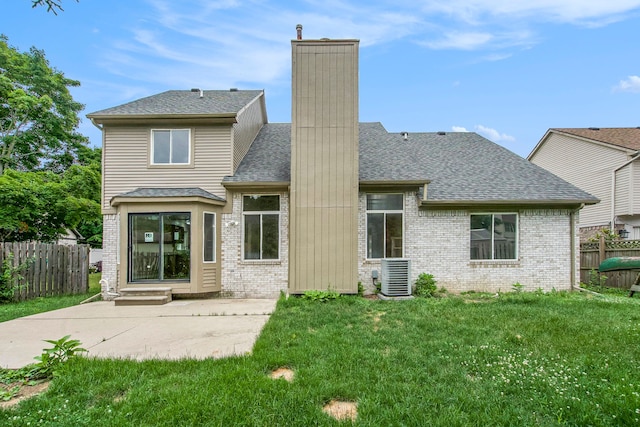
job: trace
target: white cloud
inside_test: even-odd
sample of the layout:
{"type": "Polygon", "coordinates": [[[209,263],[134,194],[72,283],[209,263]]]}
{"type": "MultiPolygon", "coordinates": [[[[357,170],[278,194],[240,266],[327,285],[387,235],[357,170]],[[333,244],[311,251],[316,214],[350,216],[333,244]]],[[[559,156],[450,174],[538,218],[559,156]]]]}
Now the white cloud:
{"type": "Polygon", "coordinates": [[[498,142],[502,141],[511,142],[515,141],[515,137],[507,134],[501,133],[494,129],[486,127],[482,125],[476,125],[475,128],[477,132],[494,142],[498,142]]]}
{"type": "Polygon", "coordinates": [[[446,1],[432,0],[427,0],[423,2],[424,11],[432,13],[442,13],[453,16],[462,21],[476,25],[481,22],[492,20],[523,19],[541,22],[556,22],[595,25],[599,23],[609,23],[618,19],[622,19],[624,14],[640,7],[640,1],[636,0],[531,0],[525,1],[503,0],[450,0],[446,1]]]}
{"type": "Polygon", "coordinates": [[[456,126],[452,126],[452,131],[455,132],[470,132],[464,127],[456,126]]]}
{"type": "Polygon", "coordinates": [[[640,93],[640,76],[631,75],[626,79],[619,82],[617,86],[614,87],[614,91],[636,93],[640,93]]]}
{"type": "Polygon", "coordinates": [[[466,33],[462,32],[452,32],[450,33],[444,34],[444,38],[436,41],[427,42],[421,43],[424,45],[432,49],[450,49],[473,50],[486,45],[495,37],[489,33],[471,32],[466,33]]]}

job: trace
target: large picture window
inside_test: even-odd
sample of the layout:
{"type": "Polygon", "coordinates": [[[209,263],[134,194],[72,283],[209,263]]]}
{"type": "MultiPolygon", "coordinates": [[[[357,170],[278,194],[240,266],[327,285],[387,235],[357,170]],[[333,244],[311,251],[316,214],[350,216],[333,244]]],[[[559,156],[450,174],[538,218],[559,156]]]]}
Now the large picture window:
{"type": "Polygon", "coordinates": [[[279,259],[279,220],[280,200],[278,195],[252,195],[250,196],[243,196],[243,231],[244,235],[243,248],[243,258],[246,260],[274,260],[279,259]]]}
{"type": "Polygon", "coordinates": [[[138,213],[129,215],[129,278],[130,282],[147,281],[174,281],[190,279],[190,244],[191,240],[190,223],[190,213],[138,213]]]}
{"type": "Polygon", "coordinates": [[[171,130],[152,130],[152,164],[159,165],[184,165],[190,163],[190,129],[173,129],[171,130]]]}
{"type": "Polygon", "coordinates": [[[470,256],[471,260],[513,260],[517,259],[517,214],[513,213],[505,214],[475,214],[471,215],[470,256]]]}
{"type": "Polygon", "coordinates": [[[403,194],[368,194],[366,199],[367,219],[367,258],[371,259],[384,258],[397,258],[403,256],[403,194]]]}

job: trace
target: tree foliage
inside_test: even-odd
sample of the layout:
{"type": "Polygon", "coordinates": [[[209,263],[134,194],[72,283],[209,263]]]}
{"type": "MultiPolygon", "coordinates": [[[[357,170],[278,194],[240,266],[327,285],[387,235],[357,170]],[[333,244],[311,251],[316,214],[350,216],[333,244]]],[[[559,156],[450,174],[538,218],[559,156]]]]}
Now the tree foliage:
{"type": "MultiPolygon", "coordinates": [[[[35,7],[43,6],[47,7],[47,12],[52,12],[56,16],[58,11],[65,11],[62,7],[62,0],[32,0],[32,8],[37,8],[35,7]]],[[[77,3],[80,0],[76,0],[77,3]]]]}
{"type": "MultiPolygon", "coordinates": [[[[102,219],[100,207],[101,167],[99,161],[91,160],[84,164],[74,164],[61,174],[50,171],[23,171],[7,170],[0,177],[0,241],[24,241],[33,240],[49,242],[54,241],[68,228],[77,229],[93,246],[100,246],[102,239],[102,219]]],[[[101,149],[88,149],[84,157],[88,159],[98,157],[101,149]]]]}
{"type": "Polygon", "coordinates": [[[80,86],[79,82],[65,77],[63,73],[51,67],[43,51],[32,47],[29,52],[20,52],[9,44],[6,36],[0,34],[0,174],[7,168],[19,170],[33,170],[45,168],[63,170],[73,162],[80,148],[87,145],[87,139],[76,131],[80,120],[78,114],[85,106],[73,100],[69,88],[80,86]]]}

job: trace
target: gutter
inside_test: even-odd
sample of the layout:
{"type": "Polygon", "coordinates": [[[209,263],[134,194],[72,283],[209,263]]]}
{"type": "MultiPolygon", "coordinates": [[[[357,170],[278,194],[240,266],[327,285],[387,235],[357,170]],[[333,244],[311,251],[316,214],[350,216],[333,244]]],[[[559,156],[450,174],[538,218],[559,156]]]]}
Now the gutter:
{"type": "Polygon", "coordinates": [[[576,281],[579,275],[579,266],[580,262],[578,260],[578,271],[576,271],[576,228],[576,216],[585,204],[581,204],[580,207],[570,212],[570,280],[571,290],[582,290],[576,281]]]}
{"type": "Polygon", "coordinates": [[[621,165],[612,171],[611,200],[611,212],[610,231],[613,231],[615,227],[615,205],[616,199],[615,195],[616,183],[616,173],[620,170],[636,160],[640,157],[640,151],[638,151],[632,158],[621,165]]]}

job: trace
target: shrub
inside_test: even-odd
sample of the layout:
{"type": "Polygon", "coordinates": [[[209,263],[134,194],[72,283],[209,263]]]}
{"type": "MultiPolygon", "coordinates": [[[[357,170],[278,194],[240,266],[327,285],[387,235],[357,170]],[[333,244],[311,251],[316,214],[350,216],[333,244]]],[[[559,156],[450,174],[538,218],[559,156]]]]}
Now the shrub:
{"type": "Polygon", "coordinates": [[[59,367],[70,359],[77,357],[79,353],[87,352],[87,350],[81,347],[81,341],[70,339],[70,334],[57,340],[44,340],[54,346],[49,349],[44,349],[41,355],[34,358],[39,362],[34,365],[34,374],[39,377],[50,378],[59,367]]]}
{"type": "Polygon", "coordinates": [[[433,297],[437,289],[436,282],[433,275],[425,273],[421,273],[415,283],[414,295],[418,297],[433,297]]]}
{"type": "Polygon", "coordinates": [[[0,303],[10,302],[15,299],[15,291],[21,287],[17,284],[24,278],[19,274],[28,268],[30,264],[34,261],[34,258],[30,258],[23,263],[17,266],[13,266],[14,254],[10,252],[4,259],[0,268],[0,303]]]}
{"type": "Polygon", "coordinates": [[[326,302],[330,300],[334,300],[339,298],[341,296],[339,292],[328,290],[324,291],[320,290],[308,290],[303,293],[302,298],[306,300],[321,302],[326,302]]]}

